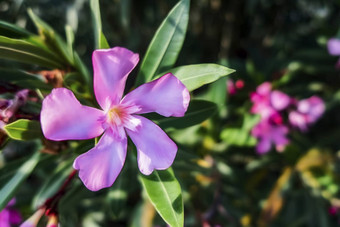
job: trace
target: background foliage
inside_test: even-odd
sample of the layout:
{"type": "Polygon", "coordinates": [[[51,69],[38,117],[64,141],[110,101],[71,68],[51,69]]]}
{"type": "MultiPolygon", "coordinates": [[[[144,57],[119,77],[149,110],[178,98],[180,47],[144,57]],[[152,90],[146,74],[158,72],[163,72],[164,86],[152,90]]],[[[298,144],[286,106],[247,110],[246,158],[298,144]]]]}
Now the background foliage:
{"type": "MultiPolygon", "coordinates": [[[[328,54],[326,44],[329,38],[340,37],[340,1],[302,0],[298,1],[262,0],[197,0],[191,1],[187,34],[175,66],[208,63],[220,64],[236,70],[229,78],[244,80],[245,86],[234,95],[227,94],[226,76],[209,85],[192,87],[191,115],[170,123],[154,116],[154,120],[179,144],[179,151],[171,170],[162,176],[170,182],[174,173],[181,187],[184,204],[184,226],[338,226],[340,219],[337,211],[340,207],[339,195],[340,105],[340,78],[335,66],[337,58],[328,54]],[[263,81],[271,81],[275,88],[301,100],[316,94],[326,102],[326,113],[305,134],[293,129],[289,135],[290,143],[281,154],[274,150],[264,155],[258,155],[254,148],[256,141],[249,132],[259,119],[249,113],[251,105],[249,95],[263,81]]],[[[0,46],[14,47],[37,55],[10,55],[0,48],[0,90],[2,98],[11,99],[18,90],[30,88],[30,98],[10,122],[20,119],[39,120],[41,96],[48,94],[51,88],[62,85],[72,89],[84,104],[94,105],[90,83],[92,74],[91,53],[95,48],[109,46],[123,46],[139,53],[144,57],[150,42],[159,26],[178,1],[172,0],[123,0],[100,0],[101,17],[90,24],[91,12],[98,16],[98,10],[88,1],[24,0],[14,1],[0,0],[0,20],[26,28],[30,33],[8,29],[2,23],[0,35],[13,39],[30,39],[23,42],[0,38],[0,46]],[[54,30],[39,21],[32,12],[49,24],[54,30]],[[39,43],[42,38],[44,42],[38,49],[30,43],[39,43]],[[60,70],[46,72],[47,68],[60,70]],[[28,81],[26,73],[32,75],[28,81]]],[[[8,129],[9,138],[5,133],[1,134],[0,185],[0,203],[5,205],[14,194],[17,201],[15,207],[27,218],[48,198],[54,194],[71,173],[74,157],[92,148],[94,141],[53,142],[42,139],[38,126],[31,125],[34,133],[24,134],[8,129]]],[[[127,161],[122,173],[112,187],[95,193],[88,191],[76,177],[60,202],[58,207],[61,226],[166,226],[165,222],[152,205],[153,197],[142,183],[153,180],[139,174],[133,152],[134,146],[129,146],[127,161]]],[[[139,70],[134,70],[129,78],[127,91],[132,88],[139,70]]],[[[19,121],[13,128],[28,127],[26,121],[19,121]]],[[[181,75],[190,75],[191,69],[182,71],[181,75]]],[[[206,66],[197,69],[197,73],[208,70],[206,66]]],[[[154,71],[154,76],[171,68],[154,71]]],[[[218,69],[214,68],[212,75],[218,75],[218,69]]],[[[142,61],[137,67],[143,67],[142,61]]]]}

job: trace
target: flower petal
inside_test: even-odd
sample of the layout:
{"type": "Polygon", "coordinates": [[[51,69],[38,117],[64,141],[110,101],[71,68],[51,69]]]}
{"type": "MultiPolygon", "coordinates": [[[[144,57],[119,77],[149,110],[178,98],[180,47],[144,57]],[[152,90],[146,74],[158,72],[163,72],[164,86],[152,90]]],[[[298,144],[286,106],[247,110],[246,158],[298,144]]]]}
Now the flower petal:
{"type": "Polygon", "coordinates": [[[286,94],[282,92],[278,91],[272,91],[270,95],[270,98],[271,104],[274,108],[275,109],[279,111],[284,110],[290,103],[290,97],[286,94]]]}
{"type": "Polygon", "coordinates": [[[300,130],[304,132],[307,131],[308,127],[308,121],[306,115],[301,113],[297,111],[291,111],[288,116],[290,124],[295,127],[299,128],[300,130]]]}
{"type": "Polygon", "coordinates": [[[133,131],[126,129],[127,132],[133,142],[137,148],[137,157],[138,165],[140,170],[143,174],[148,175],[152,173],[155,169],[159,170],[163,170],[169,168],[173,162],[175,158],[177,151],[177,147],[175,143],[169,138],[163,130],[151,121],[143,117],[139,116],[133,116],[140,120],[140,126],[133,131]]]}
{"type": "Polygon", "coordinates": [[[329,39],[327,43],[327,46],[329,54],[333,55],[338,56],[340,55],[340,39],[332,38],[333,39],[329,39]]]}
{"type": "Polygon", "coordinates": [[[264,154],[270,151],[271,147],[271,141],[267,138],[261,138],[259,139],[258,140],[258,144],[257,142],[256,150],[258,154],[264,154]]]}
{"type": "Polygon", "coordinates": [[[102,109],[106,110],[112,106],[110,105],[118,104],[123,94],[126,80],[128,75],[134,68],[137,64],[139,60],[139,55],[134,53],[127,49],[120,47],[115,47],[111,49],[101,50],[95,50],[93,53],[92,58],[94,74],[94,91],[98,102],[102,109]]]}
{"type": "Polygon", "coordinates": [[[9,221],[10,217],[10,213],[8,209],[4,208],[6,209],[1,210],[0,213],[0,226],[3,227],[10,227],[10,223],[11,224],[9,221]]]}
{"type": "Polygon", "coordinates": [[[142,85],[126,95],[123,99],[121,103],[124,105],[138,106],[140,110],[135,113],[140,114],[154,112],[167,117],[171,116],[180,117],[184,116],[189,104],[190,98],[189,92],[183,83],[172,74],[168,73],[160,78],[148,83],[142,85]]]}
{"type": "Polygon", "coordinates": [[[110,187],[114,182],[121,171],[125,162],[127,146],[127,138],[119,138],[114,136],[112,131],[108,129],[101,138],[96,146],[89,151],[77,157],[74,162],[73,167],[79,171],[79,176],[82,181],[87,188],[92,191],[97,191],[103,188],[110,187]]]}
{"type": "Polygon", "coordinates": [[[41,115],[40,119],[43,133],[47,139],[58,141],[63,140],[67,140],[88,139],[96,137],[103,133],[104,130],[102,126],[101,119],[105,116],[103,112],[94,108],[81,105],[72,92],[65,88],[56,88],[43,100],[41,115]]]}

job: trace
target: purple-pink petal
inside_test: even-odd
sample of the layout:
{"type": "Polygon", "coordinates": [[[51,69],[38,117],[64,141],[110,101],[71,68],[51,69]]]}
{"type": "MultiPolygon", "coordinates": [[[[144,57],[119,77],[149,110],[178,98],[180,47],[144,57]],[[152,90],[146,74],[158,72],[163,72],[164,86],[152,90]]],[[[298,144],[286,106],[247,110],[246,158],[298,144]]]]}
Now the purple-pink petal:
{"type": "Polygon", "coordinates": [[[4,208],[1,212],[0,210],[0,226],[3,227],[10,227],[10,212],[9,210],[5,208],[5,210],[4,208]]]}
{"type": "Polygon", "coordinates": [[[328,40],[327,46],[329,54],[337,56],[340,56],[340,39],[332,38],[328,40]]]}
{"type": "Polygon", "coordinates": [[[263,83],[257,87],[256,92],[260,95],[264,96],[268,96],[270,94],[272,87],[271,83],[269,82],[265,82],[263,83]]]}
{"type": "Polygon", "coordinates": [[[122,169],[125,161],[127,148],[127,138],[120,138],[115,136],[111,129],[107,129],[101,138],[96,146],[89,151],[77,157],[74,162],[73,167],[79,171],[79,176],[82,181],[87,188],[92,191],[97,191],[103,188],[110,187],[115,181],[122,169]]]}
{"type": "Polygon", "coordinates": [[[161,128],[151,121],[143,117],[139,116],[133,116],[140,120],[140,126],[134,131],[127,129],[126,130],[131,139],[137,148],[137,157],[138,165],[140,170],[143,174],[147,175],[151,174],[155,170],[163,170],[169,168],[173,162],[175,158],[177,151],[177,147],[175,143],[171,140],[161,128]]]}
{"type": "Polygon", "coordinates": [[[289,116],[289,121],[291,125],[298,128],[302,131],[307,131],[308,127],[308,121],[306,115],[298,112],[296,111],[292,111],[291,113],[290,111],[288,118],[289,116]]]}
{"type": "Polygon", "coordinates": [[[286,94],[280,91],[272,91],[270,95],[270,98],[271,104],[273,107],[275,109],[279,111],[283,110],[288,107],[288,106],[290,103],[290,97],[286,94]]]}
{"type": "Polygon", "coordinates": [[[325,110],[325,105],[322,99],[316,96],[315,96],[310,97],[310,98],[302,100],[298,102],[297,108],[300,113],[306,114],[308,119],[308,123],[313,123],[319,119],[323,114],[325,110]]]}
{"type": "Polygon", "coordinates": [[[257,146],[256,144],[256,149],[257,153],[262,154],[264,154],[270,151],[271,147],[271,143],[270,139],[266,138],[260,138],[258,141],[257,146]]]}
{"type": "Polygon", "coordinates": [[[104,130],[102,126],[101,120],[105,114],[101,111],[94,108],[81,105],[72,92],[65,88],[56,88],[43,100],[41,115],[40,119],[43,133],[47,139],[58,141],[65,140],[75,140],[88,139],[96,137],[103,133],[104,130]]]}
{"type": "Polygon", "coordinates": [[[92,57],[93,66],[94,74],[94,90],[97,101],[102,108],[102,109],[106,110],[113,105],[118,104],[123,94],[127,77],[130,72],[134,69],[137,64],[139,60],[139,54],[134,53],[129,50],[122,47],[115,47],[111,49],[102,50],[104,49],[94,51],[92,57]]]}
{"type": "Polygon", "coordinates": [[[136,106],[140,109],[135,114],[141,114],[145,113],[154,112],[167,117],[171,116],[180,117],[184,116],[189,104],[190,98],[189,92],[183,83],[172,74],[168,73],[158,79],[140,86],[126,95],[123,99],[121,103],[127,106],[136,106]]]}
{"type": "Polygon", "coordinates": [[[10,214],[10,218],[9,220],[11,224],[17,225],[21,222],[22,218],[21,214],[18,211],[14,210],[10,209],[12,210],[9,210],[10,214]]]}
{"type": "Polygon", "coordinates": [[[277,147],[278,147],[282,150],[289,142],[289,140],[285,137],[288,133],[288,129],[286,126],[282,125],[278,125],[270,123],[268,120],[263,120],[260,122],[252,129],[251,134],[258,139],[258,143],[256,147],[257,152],[261,154],[268,152],[270,149],[272,144],[273,144],[277,147]]]}

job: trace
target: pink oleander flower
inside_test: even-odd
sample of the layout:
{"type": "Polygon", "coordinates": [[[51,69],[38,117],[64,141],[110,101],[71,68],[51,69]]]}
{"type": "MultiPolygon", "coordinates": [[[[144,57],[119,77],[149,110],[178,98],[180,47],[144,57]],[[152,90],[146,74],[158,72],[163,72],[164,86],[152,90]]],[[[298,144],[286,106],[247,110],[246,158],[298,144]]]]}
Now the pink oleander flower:
{"type": "MultiPolygon", "coordinates": [[[[327,45],[328,51],[330,55],[336,56],[340,56],[340,39],[332,38],[328,40],[327,45]]],[[[338,69],[340,69],[340,57],[339,60],[337,62],[335,67],[338,69]]]]}
{"type": "Polygon", "coordinates": [[[251,113],[257,114],[261,115],[261,120],[270,120],[278,124],[282,123],[282,118],[280,112],[281,111],[288,107],[291,101],[290,97],[284,93],[276,90],[272,91],[271,85],[269,82],[265,82],[257,87],[256,92],[251,93],[251,101],[254,103],[251,109],[251,113]]]}
{"type": "Polygon", "coordinates": [[[166,134],[162,129],[151,121],[137,114],[154,112],[167,117],[171,116],[180,117],[184,115],[188,107],[190,99],[189,91],[175,76],[169,73],[153,81],[140,86],[126,95],[122,98],[127,77],[137,64],[140,56],[122,47],[116,47],[111,49],[94,51],[92,57],[94,72],[94,93],[101,110],[80,104],[71,91],[65,88],[55,88],[44,100],[42,105],[41,118],[42,131],[47,139],[58,141],[65,140],[79,140],[95,138],[102,135],[97,145],[87,152],[77,157],[74,162],[73,167],[79,171],[79,176],[87,188],[93,191],[112,186],[124,165],[127,149],[127,134],[137,147],[137,159],[139,170],[147,176],[155,170],[163,170],[169,168],[173,162],[177,152],[177,146],[166,134]]]}
{"type": "Polygon", "coordinates": [[[297,103],[297,110],[289,113],[289,120],[290,124],[298,128],[302,131],[307,131],[309,125],[310,125],[316,122],[323,114],[325,110],[325,105],[323,101],[323,100],[316,96],[311,97],[307,99],[301,100],[297,103]]]}
{"type": "Polygon", "coordinates": [[[257,144],[256,149],[259,154],[263,154],[268,152],[271,148],[273,143],[275,146],[277,151],[283,151],[285,147],[289,142],[289,141],[286,137],[288,132],[288,128],[286,126],[282,125],[275,125],[271,123],[268,120],[264,120],[260,122],[252,129],[251,134],[258,139],[258,143],[257,144]]]}
{"type": "Polygon", "coordinates": [[[21,217],[20,213],[12,208],[12,207],[15,203],[15,199],[12,199],[7,205],[0,213],[0,226],[3,227],[10,227],[13,225],[18,225],[21,221],[22,218],[21,217]]]}

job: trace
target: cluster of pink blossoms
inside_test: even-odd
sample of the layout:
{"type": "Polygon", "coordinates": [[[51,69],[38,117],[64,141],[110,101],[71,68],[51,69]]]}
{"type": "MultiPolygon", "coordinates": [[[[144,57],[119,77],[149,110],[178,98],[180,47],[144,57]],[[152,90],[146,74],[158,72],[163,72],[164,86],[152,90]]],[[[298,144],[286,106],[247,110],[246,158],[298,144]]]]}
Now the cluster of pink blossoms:
{"type": "Polygon", "coordinates": [[[258,139],[258,143],[256,149],[259,154],[263,154],[267,152],[271,149],[272,144],[274,144],[277,151],[283,151],[285,147],[289,142],[287,135],[289,131],[289,125],[304,132],[307,131],[309,125],[313,124],[315,122],[321,117],[325,110],[324,102],[318,96],[313,96],[307,99],[297,100],[278,90],[272,90],[272,86],[269,82],[265,82],[257,87],[256,92],[251,93],[251,101],[254,103],[251,109],[251,113],[258,114],[261,116],[261,120],[252,130],[252,135],[258,139]],[[283,116],[284,111],[288,112],[288,124],[285,124],[283,116]]]}

